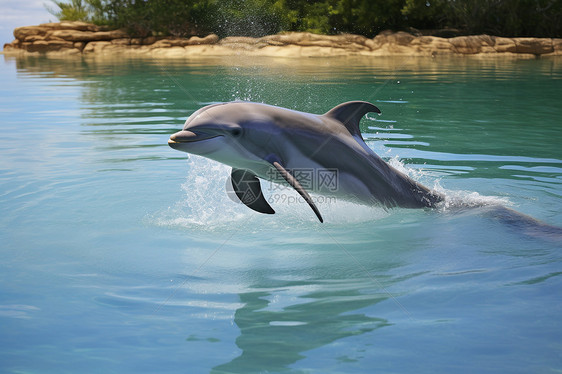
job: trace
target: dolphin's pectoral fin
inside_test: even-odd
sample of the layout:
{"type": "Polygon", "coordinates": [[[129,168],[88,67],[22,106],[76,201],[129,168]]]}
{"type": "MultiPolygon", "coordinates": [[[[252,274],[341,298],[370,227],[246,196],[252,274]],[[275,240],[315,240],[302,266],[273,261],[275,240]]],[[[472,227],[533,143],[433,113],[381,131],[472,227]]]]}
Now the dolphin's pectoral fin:
{"type": "Polygon", "coordinates": [[[258,177],[254,173],[249,170],[232,168],[231,179],[232,186],[236,195],[240,200],[240,201],[253,210],[261,213],[270,214],[274,214],[275,212],[265,199],[263,195],[258,177]]]}
{"type": "Polygon", "coordinates": [[[344,124],[352,136],[358,136],[362,138],[359,125],[360,121],[364,115],[370,112],[374,112],[380,114],[381,112],[378,107],[368,102],[362,101],[353,101],[349,102],[343,103],[335,107],[323,115],[325,116],[333,118],[344,124]]]}
{"type": "Polygon", "coordinates": [[[302,196],[312,209],[321,223],[323,219],[318,209],[312,200],[310,196],[294,176],[288,171],[278,162],[274,161],[272,164],[287,182],[302,196]]]}

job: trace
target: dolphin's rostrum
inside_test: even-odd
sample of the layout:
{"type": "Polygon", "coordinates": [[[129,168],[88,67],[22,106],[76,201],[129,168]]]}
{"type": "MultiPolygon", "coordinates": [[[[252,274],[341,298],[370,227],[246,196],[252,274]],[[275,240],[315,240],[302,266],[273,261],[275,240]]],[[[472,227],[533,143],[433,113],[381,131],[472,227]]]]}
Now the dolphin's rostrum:
{"type": "Polygon", "coordinates": [[[311,114],[259,103],[237,101],[206,106],[193,113],[186,121],[183,130],[171,135],[168,144],[174,149],[203,156],[232,166],[231,180],[236,196],[248,207],[260,213],[273,214],[274,210],[263,196],[258,178],[291,185],[304,199],[322,223],[322,217],[307,190],[320,194],[337,196],[343,199],[371,205],[378,204],[388,208],[393,207],[419,208],[432,207],[443,199],[441,195],[418,183],[385,162],[366,145],[361,135],[359,124],[362,117],[369,112],[380,113],[379,109],[371,103],[360,101],[347,102],[339,105],[322,115],[311,114]]]}

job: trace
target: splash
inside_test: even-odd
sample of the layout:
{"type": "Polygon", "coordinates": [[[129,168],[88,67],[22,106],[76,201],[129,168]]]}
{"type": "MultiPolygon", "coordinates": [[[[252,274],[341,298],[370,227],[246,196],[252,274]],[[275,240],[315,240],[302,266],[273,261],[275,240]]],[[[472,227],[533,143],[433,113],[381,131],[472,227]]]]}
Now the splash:
{"type": "MultiPolygon", "coordinates": [[[[307,204],[298,193],[289,187],[276,185],[261,180],[264,196],[277,213],[273,216],[258,214],[228,196],[226,186],[230,172],[230,167],[200,156],[190,156],[188,163],[188,177],[181,187],[183,194],[179,201],[156,219],[157,225],[164,226],[209,231],[222,231],[228,228],[242,224],[255,228],[272,223],[279,227],[301,225],[308,227],[317,223],[316,219],[307,204]]],[[[378,221],[391,215],[393,211],[377,206],[368,206],[347,201],[340,198],[311,194],[312,198],[324,217],[326,224],[341,225],[378,221]]],[[[438,206],[438,210],[444,212],[473,207],[500,205],[510,205],[506,198],[483,196],[475,192],[446,190],[439,184],[439,180],[434,180],[434,189],[445,196],[445,201],[438,206]]],[[[397,157],[390,160],[391,165],[415,180],[427,179],[431,176],[426,170],[407,167],[397,157]]]]}
{"type": "MultiPolygon", "coordinates": [[[[267,181],[261,180],[263,195],[277,213],[273,215],[262,215],[251,210],[227,195],[227,188],[231,167],[200,156],[190,155],[187,163],[188,175],[181,187],[183,193],[178,202],[170,207],[155,220],[158,225],[198,231],[223,231],[243,225],[255,230],[268,225],[273,225],[278,228],[300,227],[306,229],[318,224],[316,218],[302,197],[290,187],[277,185],[267,181]]],[[[440,186],[440,180],[428,169],[409,167],[396,156],[388,160],[390,165],[415,180],[430,186],[445,197],[444,201],[437,206],[437,211],[446,213],[472,208],[492,206],[507,206],[511,205],[507,198],[481,195],[474,191],[448,190],[440,186]]],[[[366,223],[381,220],[391,215],[393,211],[377,206],[368,206],[347,201],[340,198],[311,194],[313,200],[323,215],[326,225],[342,225],[366,223]]]]}
{"type": "Polygon", "coordinates": [[[400,160],[399,156],[395,156],[387,160],[387,161],[392,167],[416,181],[421,183],[423,179],[427,179],[431,177],[430,173],[426,170],[422,168],[415,168],[407,166],[402,160],[400,160]]]}
{"type": "Polygon", "coordinates": [[[437,210],[444,212],[455,211],[472,208],[500,206],[507,207],[513,205],[506,197],[488,196],[482,195],[476,192],[459,190],[447,190],[441,187],[437,181],[433,189],[445,196],[444,201],[437,205],[437,210]]]}
{"type": "Polygon", "coordinates": [[[241,209],[239,205],[230,200],[225,192],[225,183],[231,169],[225,165],[200,156],[190,155],[187,162],[188,175],[186,180],[181,187],[183,194],[178,202],[169,208],[156,219],[156,223],[161,226],[175,227],[208,231],[212,231],[236,222],[240,222],[249,217],[251,212],[241,209]]]}
{"type": "MultiPolygon", "coordinates": [[[[377,206],[369,206],[347,201],[335,196],[326,196],[310,193],[311,197],[323,216],[325,224],[333,224],[337,225],[376,221],[388,216],[390,213],[384,208],[377,206]]],[[[274,189],[263,188],[263,192],[266,199],[280,216],[297,218],[300,221],[308,221],[317,222],[315,217],[310,208],[303,198],[291,187],[278,185],[274,185],[274,189]]]]}
{"type": "MultiPolygon", "coordinates": [[[[181,187],[183,193],[178,202],[154,218],[157,225],[161,226],[204,231],[224,231],[242,224],[255,230],[262,226],[272,224],[279,228],[301,226],[305,228],[318,224],[317,220],[307,204],[298,193],[288,186],[280,186],[267,181],[261,181],[264,196],[277,213],[273,215],[265,215],[254,212],[240,202],[236,202],[228,196],[226,186],[231,170],[228,166],[200,156],[190,155],[188,162],[188,175],[181,187]]],[[[320,210],[327,224],[346,224],[366,222],[381,219],[391,214],[381,207],[374,207],[362,205],[342,200],[338,198],[312,194],[313,199],[320,210]]]]}
{"type": "Polygon", "coordinates": [[[416,181],[428,186],[432,186],[432,189],[444,196],[444,201],[437,205],[439,211],[445,212],[470,208],[486,207],[491,206],[511,206],[512,204],[506,197],[490,196],[485,196],[473,191],[455,190],[448,190],[441,186],[441,179],[435,177],[428,169],[409,167],[405,164],[396,156],[388,160],[389,164],[396,169],[416,181]]]}

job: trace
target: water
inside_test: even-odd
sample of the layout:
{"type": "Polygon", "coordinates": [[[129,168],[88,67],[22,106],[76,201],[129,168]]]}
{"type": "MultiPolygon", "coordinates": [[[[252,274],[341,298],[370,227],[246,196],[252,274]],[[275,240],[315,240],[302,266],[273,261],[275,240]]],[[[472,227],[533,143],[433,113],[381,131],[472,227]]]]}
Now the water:
{"type": "Polygon", "coordinates": [[[562,251],[560,239],[531,233],[475,210],[385,210],[329,200],[318,204],[326,223],[319,224],[311,210],[288,191],[267,191],[277,215],[260,215],[232,202],[223,191],[229,168],[169,149],[167,139],[194,110],[210,102],[248,99],[321,114],[344,100],[370,100],[384,113],[364,119],[361,126],[368,144],[381,156],[426,185],[440,189],[452,200],[499,203],[555,226],[562,226],[562,173],[561,134],[562,60],[456,59],[317,59],[289,60],[229,58],[185,61],[3,58],[0,71],[0,373],[414,373],[549,373],[562,371],[562,251]]]}

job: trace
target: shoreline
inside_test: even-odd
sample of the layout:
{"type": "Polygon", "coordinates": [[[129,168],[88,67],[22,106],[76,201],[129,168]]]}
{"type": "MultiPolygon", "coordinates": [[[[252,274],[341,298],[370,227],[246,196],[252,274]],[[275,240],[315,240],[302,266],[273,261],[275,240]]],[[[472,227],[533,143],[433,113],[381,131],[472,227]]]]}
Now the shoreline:
{"type": "Polygon", "coordinates": [[[193,36],[189,38],[157,37],[137,38],[131,37],[123,30],[108,30],[92,24],[81,22],[61,22],[19,27],[14,30],[15,41],[4,45],[2,54],[7,55],[40,56],[55,57],[75,56],[122,55],[136,57],[181,58],[199,56],[233,56],[298,57],[379,56],[504,56],[520,58],[530,58],[554,56],[562,56],[562,38],[544,38],[522,37],[510,38],[485,35],[461,36],[450,38],[431,36],[417,36],[402,31],[396,32],[384,31],[371,39],[363,36],[350,34],[334,35],[322,35],[303,32],[290,32],[271,35],[258,38],[246,37],[228,37],[221,39],[216,35],[212,34],[202,37],[193,36]]]}

